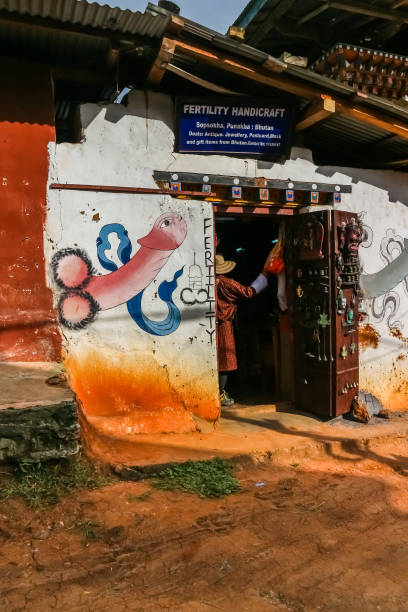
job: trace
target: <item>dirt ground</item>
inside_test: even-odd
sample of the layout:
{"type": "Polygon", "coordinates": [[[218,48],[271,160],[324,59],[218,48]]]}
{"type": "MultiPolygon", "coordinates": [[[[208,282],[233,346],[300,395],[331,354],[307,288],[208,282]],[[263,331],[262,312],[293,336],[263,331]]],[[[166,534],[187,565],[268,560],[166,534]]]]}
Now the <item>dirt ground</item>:
{"type": "Polygon", "coordinates": [[[237,466],[236,473],[242,485],[242,492],[220,500],[204,500],[192,495],[152,490],[148,482],[117,482],[97,491],[84,491],[64,499],[54,507],[39,511],[30,510],[19,498],[0,503],[0,609],[10,611],[140,611],[171,610],[185,612],[237,611],[298,612],[408,611],[408,463],[405,439],[394,445],[368,452],[363,458],[346,451],[336,457],[325,455],[295,463],[237,466]]]}

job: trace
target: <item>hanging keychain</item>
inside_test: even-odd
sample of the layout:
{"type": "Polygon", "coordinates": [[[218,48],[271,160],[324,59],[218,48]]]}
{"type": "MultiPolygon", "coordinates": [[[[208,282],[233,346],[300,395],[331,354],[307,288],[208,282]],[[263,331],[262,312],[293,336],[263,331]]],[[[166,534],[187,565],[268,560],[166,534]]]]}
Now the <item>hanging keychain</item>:
{"type": "Polygon", "coordinates": [[[352,324],[354,319],[354,312],[350,301],[350,305],[346,313],[346,323],[348,324],[352,324]]]}
{"type": "Polygon", "coordinates": [[[343,290],[339,287],[337,298],[337,313],[340,315],[344,314],[346,307],[346,299],[344,296],[343,290]]]}

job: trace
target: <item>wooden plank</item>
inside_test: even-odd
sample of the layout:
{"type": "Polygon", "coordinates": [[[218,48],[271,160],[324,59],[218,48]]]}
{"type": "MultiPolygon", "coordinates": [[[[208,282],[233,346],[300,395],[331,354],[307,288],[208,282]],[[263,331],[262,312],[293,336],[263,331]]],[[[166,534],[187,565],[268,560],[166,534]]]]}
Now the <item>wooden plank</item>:
{"type": "Polygon", "coordinates": [[[239,92],[234,91],[215,84],[194,75],[170,63],[168,63],[166,67],[167,70],[188,81],[215,92],[230,95],[238,95],[242,96],[243,94],[239,92]]]}
{"type": "Polygon", "coordinates": [[[333,100],[332,103],[333,109],[329,111],[330,107],[326,100],[321,100],[310,104],[302,113],[298,122],[296,126],[296,131],[300,132],[310,127],[315,124],[324,121],[328,117],[335,113],[335,103],[333,100]]]}
{"type": "Polygon", "coordinates": [[[352,189],[351,185],[304,182],[272,179],[266,179],[262,177],[251,178],[239,176],[232,176],[201,173],[192,173],[176,171],[171,172],[167,171],[158,171],[154,170],[153,176],[156,181],[163,181],[167,182],[176,181],[183,183],[202,184],[204,176],[208,177],[207,183],[213,186],[219,185],[234,186],[237,178],[241,187],[266,188],[281,190],[285,190],[289,188],[289,183],[294,184],[291,188],[297,191],[319,191],[323,193],[332,193],[337,191],[341,193],[351,193],[352,189]],[[172,177],[177,175],[177,179],[172,177]]]}
{"type": "Polygon", "coordinates": [[[329,8],[330,4],[329,2],[324,2],[322,5],[308,12],[303,16],[301,18],[298,22],[299,25],[301,25],[312,19],[320,14],[325,11],[329,8]]]}
{"type": "Polygon", "coordinates": [[[402,159],[385,162],[384,165],[388,167],[401,166],[408,166],[408,158],[404,159],[402,159]]]}
{"type": "Polygon", "coordinates": [[[171,33],[174,34],[179,34],[183,29],[185,24],[184,19],[180,16],[176,15],[172,15],[166,29],[166,31],[171,33]]]}
{"type": "Polygon", "coordinates": [[[334,8],[347,11],[347,12],[361,14],[380,19],[387,20],[396,21],[404,23],[408,23],[408,16],[405,12],[393,10],[387,10],[354,0],[352,1],[343,0],[339,1],[335,0],[328,2],[330,8],[334,8]]]}
{"type": "Polygon", "coordinates": [[[170,195],[174,197],[180,196],[203,197],[215,197],[217,193],[207,193],[199,191],[176,191],[168,189],[161,189],[120,186],[76,184],[67,184],[53,183],[49,185],[49,189],[85,191],[98,192],[119,193],[134,194],[149,194],[170,195]]]}
{"type": "Polygon", "coordinates": [[[266,18],[256,29],[256,30],[251,37],[251,45],[255,47],[257,46],[257,44],[263,40],[266,34],[273,30],[275,21],[278,20],[295,4],[296,0],[280,0],[275,8],[269,11],[266,18]]]}
{"type": "Polygon", "coordinates": [[[259,33],[260,37],[258,42],[254,41],[255,36],[251,36],[251,45],[255,46],[261,42],[264,38],[267,40],[273,39],[273,32],[278,31],[281,35],[289,38],[293,38],[301,40],[307,40],[314,41],[319,40],[322,46],[330,46],[332,39],[328,37],[326,32],[322,32],[321,28],[317,28],[310,24],[306,27],[298,26],[284,19],[280,20],[277,19],[272,21],[266,20],[258,29],[256,33],[257,39],[259,33]]]}
{"type": "Polygon", "coordinates": [[[158,54],[151,68],[147,77],[147,83],[155,86],[159,85],[166,71],[167,66],[173,58],[174,53],[175,49],[175,41],[167,37],[164,37],[161,44],[158,54]]]}

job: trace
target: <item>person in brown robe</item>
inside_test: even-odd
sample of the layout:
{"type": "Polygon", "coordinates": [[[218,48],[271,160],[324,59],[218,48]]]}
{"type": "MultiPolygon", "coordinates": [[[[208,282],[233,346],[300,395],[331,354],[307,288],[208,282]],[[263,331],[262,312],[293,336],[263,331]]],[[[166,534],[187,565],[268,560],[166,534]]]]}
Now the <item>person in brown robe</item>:
{"type": "Polygon", "coordinates": [[[235,403],[225,390],[228,373],[237,369],[237,362],[234,331],[234,319],[236,314],[238,302],[243,299],[249,299],[262,291],[269,284],[266,276],[262,273],[247,287],[225,275],[235,268],[236,263],[232,261],[225,261],[223,256],[219,254],[216,257],[216,295],[217,349],[221,406],[229,406],[235,403]]]}

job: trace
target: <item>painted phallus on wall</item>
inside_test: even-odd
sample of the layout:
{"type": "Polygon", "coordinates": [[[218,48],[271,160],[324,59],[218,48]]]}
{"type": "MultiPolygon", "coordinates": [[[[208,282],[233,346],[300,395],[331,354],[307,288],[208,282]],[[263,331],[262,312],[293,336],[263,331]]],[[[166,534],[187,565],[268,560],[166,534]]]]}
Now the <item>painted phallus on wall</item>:
{"type": "Polygon", "coordinates": [[[187,224],[178,213],[167,212],[157,218],[150,233],[137,241],[140,246],[139,250],[131,257],[132,245],[125,227],[118,223],[111,223],[102,227],[96,242],[98,259],[101,265],[111,273],[104,275],[96,275],[90,259],[85,252],[80,249],[65,248],[54,254],[51,265],[55,282],[63,291],[58,304],[59,317],[61,324],[72,330],[82,329],[93,321],[98,311],[110,309],[125,303],[132,318],[143,331],[155,335],[167,335],[175,331],[180,323],[180,311],[171,298],[177,286],[177,281],[183,272],[183,268],[175,272],[173,280],[160,283],[157,296],[168,305],[168,316],[161,322],[149,320],[142,312],[142,303],[143,293],[165,265],[172,254],[185,240],[187,233],[187,224]],[[120,268],[105,254],[111,247],[109,236],[113,233],[119,238],[118,257],[122,264],[120,268]]]}

